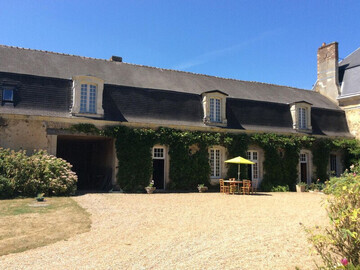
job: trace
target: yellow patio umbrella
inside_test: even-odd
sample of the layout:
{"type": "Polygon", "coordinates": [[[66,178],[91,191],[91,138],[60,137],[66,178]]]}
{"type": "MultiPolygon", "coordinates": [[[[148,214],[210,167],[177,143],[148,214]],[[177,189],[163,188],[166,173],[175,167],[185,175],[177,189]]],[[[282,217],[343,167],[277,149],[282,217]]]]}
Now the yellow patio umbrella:
{"type": "Polygon", "coordinates": [[[255,164],[255,163],[240,156],[233,158],[225,161],[225,163],[231,163],[238,164],[238,180],[240,180],[240,164],[255,164]]]}

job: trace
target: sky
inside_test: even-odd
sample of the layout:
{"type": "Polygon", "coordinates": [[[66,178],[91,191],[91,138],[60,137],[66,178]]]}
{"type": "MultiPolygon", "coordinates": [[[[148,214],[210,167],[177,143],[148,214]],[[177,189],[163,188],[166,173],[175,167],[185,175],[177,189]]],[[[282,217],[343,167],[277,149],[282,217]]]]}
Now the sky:
{"type": "Polygon", "coordinates": [[[211,75],[221,77],[291,86],[306,89],[311,89],[316,80],[316,53],[322,43],[339,42],[339,57],[344,58],[360,46],[360,1],[348,0],[281,0],[215,0],[106,0],[100,1],[86,0],[0,0],[0,44],[97,58],[108,59],[113,55],[124,57],[123,62],[211,75]]]}

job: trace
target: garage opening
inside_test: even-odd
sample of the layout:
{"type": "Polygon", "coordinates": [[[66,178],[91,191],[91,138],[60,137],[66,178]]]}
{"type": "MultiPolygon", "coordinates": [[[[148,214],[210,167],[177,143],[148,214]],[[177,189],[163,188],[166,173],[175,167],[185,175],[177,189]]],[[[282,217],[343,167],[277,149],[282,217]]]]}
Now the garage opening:
{"type": "Polygon", "coordinates": [[[60,157],[66,160],[73,165],[73,170],[78,176],[78,180],[77,189],[80,191],[109,191],[112,187],[112,177],[114,153],[113,140],[108,138],[101,137],[79,136],[58,136],[57,143],[57,157],[60,157]]]}

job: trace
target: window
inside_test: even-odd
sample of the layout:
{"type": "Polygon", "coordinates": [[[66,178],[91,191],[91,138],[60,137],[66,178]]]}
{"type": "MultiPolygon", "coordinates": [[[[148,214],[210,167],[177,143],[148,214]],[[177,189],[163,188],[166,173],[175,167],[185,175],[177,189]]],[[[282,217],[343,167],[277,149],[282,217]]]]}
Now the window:
{"type": "Polygon", "coordinates": [[[248,151],[247,154],[247,159],[250,160],[256,164],[249,165],[249,169],[252,171],[249,171],[249,178],[253,178],[250,180],[258,179],[259,177],[258,157],[258,152],[256,151],[248,151]]]}
{"type": "Polygon", "coordinates": [[[221,153],[220,149],[213,148],[211,149],[210,150],[210,161],[211,173],[211,177],[215,178],[219,178],[221,175],[221,165],[220,167],[221,161],[221,153]]]}
{"type": "Polygon", "coordinates": [[[154,146],[153,151],[153,158],[156,159],[164,159],[164,148],[155,148],[154,146]]]}
{"type": "Polygon", "coordinates": [[[96,113],[96,87],[95,85],[81,84],[80,109],[80,113],[96,113]]]}
{"type": "Polygon", "coordinates": [[[210,98],[210,121],[213,122],[221,122],[221,100],[216,98],[210,98]]]}
{"type": "Polygon", "coordinates": [[[303,163],[307,163],[307,155],[305,154],[300,154],[300,162],[303,163]]]}
{"type": "Polygon", "coordinates": [[[336,155],[332,154],[330,156],[330,171],[331,175],[336,176],[337,174],[337,164],[336,155]]]}
{"type": "Polygon", "coordinates": [[[218,90],[210,90],[212,91],[207,91],[202,93],[202,101],[204,117],[203,120],[205,125],[223,126],[223,127],[227,126],[226,111],[226,100],[227,94],[218,90]]]}
{"type": "Polygon", "coordinates": [[[14,103],[14,90],[10,88],[3,88],[2,93],[2,104],[7,103],[14,103]]]}
{"type": "Polygon", "coordinates": [[[101,118],[104,116],[103,103],[103,98],[104,82],[102,79],[91,76],[86,76],[80,75],[73,77],[73,102],[71,110],[71,113],[76,116],[80,116],[84,117],[88,116],[94,118],[101,118]]]}
{"type": "Polygon", "coordinates": [[[298,125],[299,129],[305,129],[307,128],[306,113],[306,108],[298,108],[298,125]]]}
{"type": "Polygon", "coordinates": [[[299,101],[290,104],[290,111],[293,122],[293,129],[295,129],[301,132],[305,132],[308,133],[312,131],[311,120],[311,106],[313,105],[306,101],[299,101]]]}

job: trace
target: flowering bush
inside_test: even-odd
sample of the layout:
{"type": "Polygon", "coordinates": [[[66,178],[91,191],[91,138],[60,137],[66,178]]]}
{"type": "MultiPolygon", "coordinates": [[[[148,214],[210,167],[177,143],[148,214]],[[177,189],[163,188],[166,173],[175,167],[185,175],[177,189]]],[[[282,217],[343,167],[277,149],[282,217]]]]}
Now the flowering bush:
{"type": "Polygon", "coordinates": [[[72,165],[60,158],[48,154],[44,151],[35,151],[32,156],[27,156],[25,151],[19,151],[17,152],[7,149],[0,148],[0,197],[3,198],[17,196],[35,196],[39,193],[43,193],[48,196],[51,195],[68,195],[74,192],[76,188],[77,177],[75,173],[71,171],[72,165]]]}
{"type": "Polygon", "coordinates": [[[339,178],[332,178],[327,184],[325,190],[330,195],[327,200],[327,211],[330,221],[330,226],[321,233],[308,230],[310,234],[310,241],[314,244],[315,248],[322,258],[326,266],[319,269],[360,269],[360,179],[359,174],[360,168],[359,164],[352,167],[339,178]]]}

